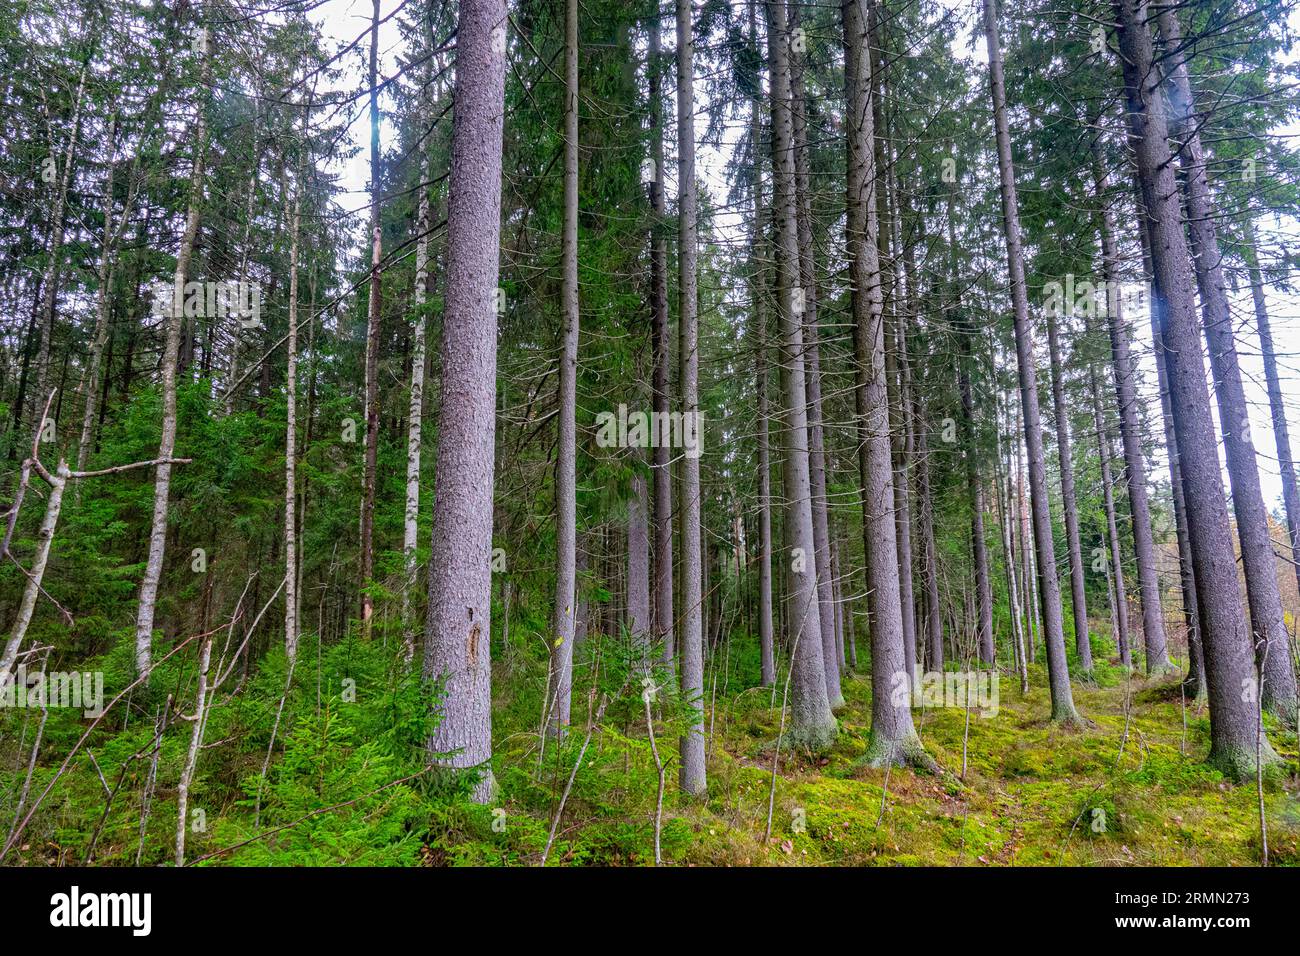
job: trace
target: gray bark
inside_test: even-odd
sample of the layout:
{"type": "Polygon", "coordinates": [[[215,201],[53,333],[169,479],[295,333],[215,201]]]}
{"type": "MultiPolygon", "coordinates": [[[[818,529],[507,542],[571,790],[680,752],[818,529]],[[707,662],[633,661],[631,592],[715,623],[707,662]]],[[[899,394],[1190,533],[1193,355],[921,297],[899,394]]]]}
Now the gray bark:
{"type": "MultiPolygon", "coordinates": [[[[1134,364],[1130,349],[1131,334],[1123,310],[1121,297],[1116,294],[1120,282],[1119,257],[1114,214],[1107,195],[1108,183],[1098,144],[1094,149],[1094,177],[1102,212],[1101,240],[1103,257],[1103,274],[1107,285],[1106,310],[1116,393],[1120,415],[1120,425],[1143,620],[1143,632],[1148,673],[1158,673],[1170,667],[1146,483],[1146,465],[1142,447],[1134,364]]],[[[1120,628],[1126,632],[1126,613],[1121,612],[1120,628]]],[[[1123,594],[1122,575],[1116,575],[1116,585],[1123,594]]],[[[1170,461],[1175,461],[1171,444],[1170,461]]]]}
{"type": "Polygon", "coordinates": [[[576,590],[576,383],[580,320],[578,288],[578,0],[565,0],[564,212],[562,234],[562,302],[563,324],[559,361],[558,430],[555,479],[557,560],[548,696],[550,707],[550,733],[560,737],[569,725],[573,674],[574,619],[576,590]]]}
{"type": "Polygon", "coordinates": [[[1083,561],[1081,551],[1069,423],[1060,350],[1057,317],[1049,307],[1046,318],[1049,348],[1049,360],[1061,479],[1061,487],[1070,573],[1072,606],[1077,651],[1081,669],[1085,674],[1091,672],[1093,664],[1089,632],[1083,561]]]}
{"type": "MultiPolygon", "coordinates": [[[[776,682],[773,624],[771,482],[767,349],[768,345],[768,322],[763,274],[763,244],[765,213],[762,194],[761,87],[751,101],[750,144],[752,168],[751,186],[753,203],[750,243],[750,284],[756,380],[756,437],[758,456],[758,522],[759,538],[758,601],[761,677],[762,686],[774,686],[776,682]]],[[[750,41],[758,48],[754,0],[749,0],[748,10],[750,41]]]]}
{"type": "MultiPolygon", "coordinates": [[[[1127,112],[1135,171],[1149,234],[1154,280],[1153,301],[1159,302],[1159,321],[1187,509],[1188,528],[1194,568],[1210,707],[1211,739],[1210,761],[1230,775],[1245,778],[1256,768],[1255,735],[1259,717],[1245,690],[1255,687],[1254,656],[1242,605],[1195,312],[1191,270],[1168,139],[1167,121],[1160,107],[1146,0],[1113,0],[1127,99],[1127,112]]],[[[1276,754],[1265,744],[1263,759],[1276,760],[1276,754]]]]}
{"type": "Polygon", "coordinates": [[[783,468],[790,567],[786,579],[792,641],[789,745],[816,751],[831,745],[837,732],[827,689],[818,587],[810,472],[807,391],[802,316],[796,312],[795,290],[799,282],[797,198],[790,61],[791,34],[784,1],[767,2],[772,124],[772,149],[774,193],[772,210],[776,228],[777,299],[782,335],[782,361],[785,369],[783,407],[787,427],[783,468]]]}
{"type": "Polygon", "coordinates": [[[499,263],[501,168],[504,99],[506,7],[504,0],[461,0],[458,26],[447,234],[448,250],[442,341],[442,381],[425,644],[424,677],[442,680],[445,694],[441,718],[429,741],[433,754],[456,753],[440,761],[453,768],[483,768],[473,795],[477,802],[488,803],[495,787],[491,771],[490,619],[497,322],[495,304],[499,263]]]}
{"type": "Polygon", "coordinates": [[[877,239],[880,226],[875,195],[877,180],[873,81],[869,42],[874,33],[875,8],[868,0],[844,0],[841,9],[846,51],[847,213],[846,228],[856,360],[855,403],[859,431],[858,460],[862,492],[864,551],[866,557],[872,680],[872,728],[865,760],[874,765],[907,764],[933,766],[913,726],[910,707],[912,683],[906,665],[896,535],[889,516],[893,508],[893,481],[885,375],[885,339],[877,239]]]}
{"type": "MultiPolygon", "coordinates": [[[[666,204],[664,177],[664,128],[662,96],[660,29],[658,19],[651,17],[649,45],[649,101],[653,131],[651,142],[654,177],[651,187],[651,203],[654,220],[651,242],[651,289],[654,411],[665,421],[670,411],[669,380],[670,350],[667,279],[667,238],[665,234],[666,204]]],[[[674,668],[673,525],[671,451],[662,441],[653,450],[654,538],[654,616],[657,642],[662,645],[662,660],[674,668]]]]}
{"type": "Polygon", "coordinates": [[[1127,593],[1124,581],[1121,549],[1115,512],[1111,467],[1110,442],[1104,419],[1096,370],[1090,365],[1089,374],[1094,420],[1098,442],[1109,555],[1108,587],[1113,585],[1112,617],[1121,663],[1126,669],[1132,666],[1128,621],[1127,593]]]}
{"type": "Polygon", "coordinates": [[[1298,587],[1300,587],[1300,500],[1285,408],[1259,261],[1253,220],[1248,218],[1245,223],[1245,243],[1244,252],[1249,272],[1253,304],[1263,361],[1281,480],[1291,556],[1298,587]]]}
{"type": "Polygon", "coordinates": [[[381,0],[373,0],[373,9],[369,58],[370,164],[370,223],[371,253],[366,336],[364,397],[365,405],[365,429],[360,526],[360,551],[359,574],[362,591],[362,623],[365,635],[370,635],[373,611],[373,598],[369,591],[373,574],[373,542],[380,407],[379,402],[378,367],[381,338],[381,281],[382,241],[380,193],[380,164],[377,56],[381,0]]]}
{"type": "MultiPolygon", "coordinates": [[[[1201,299],[1204,334],[1208,347],[1231,488],[1257,659],[1263,666],[1262,704],[1287,725],[1294,725],[1297,717],[1296,683],[1277,579],[1277,564],[1260,483],[1224,277],[1216,226],[1217,212],[1207,183],[1207,162],[1193,113],[1183,119],[1175,119],[1171,133],[1183,142],[1179,154],[1192,262],[1201,299]]],[[[1177,98],[1194,111],[1194,101],[1183,52],[1181,30],[1175,10],[1162,7],[1158,19],[1171,63],[1171,77],[1177,98]]]]}
{"type": "MultiPolygon", "coordinates": [[[[1189,652],[1189,669],[1183,681],[1186,693],[1195,699],[1206,695],[1203,651],[1200,636],[1200,621],[1195,582],[1195,576],[1186,511],[1186,502],[1173,416],[1172,405],[1162,341],[1160,312],[1164,305],[1153,298],[1150,315],[1161,405],[1175,516],[1182,602],[1189,652]]],[[[1155,284],[1146,220],[1139,218],[1139,230],[1143,251],[1144,271],[1153,289],[1155,284]]]]}
{"type": "Polygon", "coordinates": [[[1064,641],[1061,600],[1049,506],[1033,344],[1033,331],[1029,316],[1015,180],[1007,118],[1005,87],[994,0],[984,0],[984,24],[989,56],[991,90],[1001,184],[1003,227],[1007,249],[1025,439],[1027,450],[1034,543],[1038,559],[1038,584],[1052,704],[1052,721],[1073,724],[1081,722],[1072,698],[1064,641]]]}
{"type": "Polygon", "coordinates": [[[833,709],[845,704],[840,684],[840,655],[836,644],[835,609],[830,570],[830,541],[828,515],[825,439],[823,421],[818,322],[816,269],[812,228],[810,176],[807,134],[806,102],[801,57],[791,50],[790,62],[796,201],[797,236],[799,253],[799,284],[803,291],[804,304],[803,323],[809,441],[808,447],[818,602],[823,651],[823,665],[829,702],[833,709]]]}
{"type": "MultiPolygon", "coordinates": [[[[695,163],[692,0],[676,0],[676,72],[677,88],[679,259],[679,318],[682,415],[696,417],[699,413],[698,372],[699,367],[697,286],[698,234],[697,189],[695,163]]],[[[685,736],[680,739],[679,784],[690,796],[703,796],[707,790],[703,704],[703,615],[700,458],[684,455],[681,466],[682,610],[680,677],[682,697],[700,709],[685,736]]]]}
{"type": "Polygon", "coordinates": [[[644,475],[636,474],[631,481],[632,495],[628,503],[627,536],[627,612],[628,628],[642,661],[648,663],[651,620],[649,566],[649,498],[644,475]]]}

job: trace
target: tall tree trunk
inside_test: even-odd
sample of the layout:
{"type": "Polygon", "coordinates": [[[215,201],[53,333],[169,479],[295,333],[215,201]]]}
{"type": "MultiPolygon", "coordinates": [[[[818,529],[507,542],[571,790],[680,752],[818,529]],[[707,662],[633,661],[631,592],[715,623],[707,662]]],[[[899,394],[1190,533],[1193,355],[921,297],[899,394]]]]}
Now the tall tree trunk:
{"type": "MultiPolygon", "coordinates": [[[[298,538],[296,518],[297,498],[296,464],[297,450],[297,399],[299,270],[298,263],[303,173],[301,167],[295,179],[290,245],[286,388],[285,488],[284,492],[285,512],[284,533],[286,564],[285,591],[285,653],[291,666],[297,657],[299,636],[298,605],[298,538]]],[[[200,713],[204,700],[200,693],[200,713]]]]}
{"type": "MultiPolygon", "coordinates": [[[[1110,204],[1108,180],[1099,141],[1094,146],[1094,179],[1102,213],[1101,237],[1107,320],[1119,413],[1140,597],[1143,616],[1143,631],[1148,674],[1159,673],[1170,667],[1156,563],[1152,524],[1146,486],[1146,466],[1142,446],[1134,365],[1130,349],[1130,333],[1118,291],[1120,284],[1120,265],[1114,213],[1110,204]]],[[[1127,636],[1126,609],[1120,611],[1120,629],[1127,636]]],[[[1118,574],[1115,579],[1118,590],[1123,594],[1122,575],[1118,574]]],[[[1171,461],[1175,461],[1171,445],[1171,461]]]]}
{"type": "Polygon", "coordinates": [[[1058,315],[1050,308],[1045,311],[1049,348],[1049,361],[1061,480],[1061,487],[1071,586],[1071,594],[1077,654],[1081,671],[1085,674],[1092,672],[1093,664],[1089,632],[1085,585],[1073,471],[1073,463],[1069,420],[1059,340],[1058,315]]]}
{"type": "Polygon", "coordinates": [[[576,587],[576,380],[580,322],[578,287],[578,0],[565,0],[564,209],[562,239],[562,298],[563,328],[559,361],[558,430],[555,479],[557,559],[548,697],[550,709],[550,733],[561,737],[569,724],[572,687],[574,616],[576,587]]]}
{"type": "Polygon", "coordinates": [[[872,678],[872,724],[866,759],[874,765],[905,764],[932,766],[912,723],[911,710],[912,676],[906,668],[896,535],[888,516],[894,504],[885,361],[885,340],[877,239],[880,226],[875,194],[878,182],[876,159],[872,67],[868,44],[874,32],[875,9],[872,0],[843,0],[841,8],[845,46],[847,162],[847,213],[846,228],[856,360],[855,404],[859,430],[858,460],[862,492],[864,551],[866,557],[872,678]]]}
{"type": "Polygon", "coordinates": [[[425,627],[424,677],[443,681],[444,709],[429,742],[434,754],[455,753],[443,762],[455,768],[483,768],[473,794],[476,802],[487,803],[492,798],[490,632],[497,319],[496,305],[499,259],[502,148],[507,10],[504,0],[461,0],[458,25],[447,234],[448,249],[442,342],[442,373],[430,566],[428,611],[425,627]]]}
{"type": "Polygon", "coordinates": [[[406,484],[403,549],[404,561],[404,585],[402,603],[404,654],[408,663],[414,659],[416,639],[416,625],[413,602],[418,576],[418,537],[426,351],[426,304],[430,287],[429,264],[429,236],[431,221],[428,183],[430,166],[426,147],[422,151],[420,196],[418,205],[417,224],[416,268],[414,294],[414,322],[408,421],[406,484]]]}
{"type": "MultiPolygon", "coordinates": [[[[912,379],[906,332],[900,328],[899,349],[907,407],[907,417],[913,428],[917,480],[915,518],[921,549],[922,604],[924,615],[924,641],[927,671],[942,671],[944,667],[944,654],[942,608],[940,604],[937,549],[934,534],[934,508],[925,413],[912,379]]],[[[914,315],[909,286],[907,314],[914,315]]],[[[910,268],[907,272],[910,281],[914,273],[910,268]]]]}
{"type": "Polygon", "coordinates": [[[631,480],[631,496],[628,503],[627,534],[627,614],[628,628],[640,662],[648,668],[651,619],[649,568],[649,498],[644,476],[636,473],[631,480]]]}
{"type": "Polygon", "coordinates": [[[1127,594],[1124,581],[1121,548],[1116,519],[1111,469],[1110,442],[1104,419],[1096,370],[1090,364],[1089,376],[1095,428],[1097,435],[1108,544],[1110,571],[1107,577],[1108,587],[1113,584],[1114,591],[1113,610],[1112,614],[1118,648],[1122,665],[1127,669],[1132,666],[1128,624],[1127,594]]]}
{"type": "MultiPolygon", "coordinates": [[[[692,0],[676,0],[676,59],[678,158],[679,353],[682,416],[699,420],[697,263],[698,221],[695,157],[692,0]]],[[[682,620],[680,658],[680,681],[683,698],[700,709],[680,742],[679,786],[690,796],[703,796],[707,789],[703,705],[703,613],[700,468],[698,456],[685,455],[681,465],[682,620]]]]}
{"type": "Polygon", "coordinates": [[[783,465],[790,567],[786,580],[792,643],[791,714],[790,741],[793,746],[819,751],[833,742],[837,731],[828,696],[817,582],[817,560],[813,523],[803,318],[798,309],[799,262],[797,212],[797,193],[790,62],[791,33],[784,0],[767,2],[774,194],[772,210],[776,229],[777,302],[781,326],[786,448],[783,465]]]}
{"type": "MultiPolygon", "coordinates": [[[[750,287],[756,382],[756,422],[758,461],[758,525],[759,535],[758,611],[762,686],[775,686],[776,680],[773,628],[771,485],[767,348],[768,344],[768,322],[763,267],[765,212],[762,191],[762,123],[761,84],[756,82],[750,117],[751,192],[753,203],[750,242],[750,287]]],[[[749,42],[759,50],[754,0],[748,0],[749,42]]]]}
{"type": "Polygon", "coordinates": [[[1298,587],[1300,587],[1300,494],[1297,490],[1296,470],[1292,453],[1285,408],[1259,261],[1253,220],[1248,217],[1245,223],[1245,242],[1244,253],[1249,272],[1253,304],[1263,361],[1281,480],[1291,556],[1298,587]]]}
{"type": "MultiPolygon", "coordinates": [[[[807,107],[801,58],[793,49],[789,54],[791,79],[791,107],[793,132],[800,295],[803,301],[804,358],[806,366],[807,408],[809,439],[808,449],[818,605],[823,652],[823,666],[829,703],[833,709],[845,704],[840,684],[840,660],[835,637],[835,609],[830,570],[830,541],[828,515],[825,439],[823,418],[818,321],[816,268],[812,227],[809,150],[807,128],[807,107]]],[[[794,30],[797,23],[797,9],[791,12],[790,30],[794,30]]]]}
{"type": "MultiPolygon", "coordinates": [[[[1149,234],[1155,281],[1153,300],[1157,306],[1186,502],[1210,705],[1211,739],[1210,761],[1229,775],[1245,779],[1259,766],[1256,754],[1258,712],[1243,688],[1255,687],[1255,662],[1243,610],[1191,290],[1190,263],[1169,147],[1167,121],[1160,107],[1146,0],[1113,0],[1120,54],[1124,74],[1131,145],[1149,234]]],[[[1271,763],[1279,758],[1265,741],[1260,757],[1271,763]]]]}
{"type": "Polygon", "coordinates": [[[137,676],[149,676],[152,664],[152,637],[158,590],[162,574],[167,534],[167,514],[170,502],[170,481],[177,429],[177,368],[184,311],[184,289],[198,232],[204,196],[204,174],[208,135],[206,92],[211,82],[212,67],[208,28],[202,27],[200,31],[200,96],[196,108],[194,144],[186,220],[177,255],[173,282],[171,311],[167,321],[161,367],[163,415],[157,465],[155,469],[155,486],[148,555],[141,584],[135,631],[135,659],[137,676]]]}
{"type": "MultiPolygon", "coordinates": [[[[666,200],[664,174],[664,131],[660,27],[657,16],[651,16],[649,28],[649,105],[653,130],[651,144],[654,178],[650,188],[653,223],[651,241],[651,290],[654,412],[660,421],[666,421],[670,412],[669,377],[670,351],[667,276],[666,200]]],[[[662,660],[675,669],[674,639],[673,523],[671,453],[668,443],[660,441],[653,446],[654,541],[654,616],[657,642],[662,644],[662,660]]]]}
{"type": "MultiPolygon", "coordinates": [[[[1028,692],[1028,677],[1024,623],[1021,613],[1021,601],[1016,568],[1013,525],[1014,519],[1011,507],[1011,478],[1008,466],[1003,488],[1002,464],[1004,460],[1001,449],[1002,439],[999,432],[995,476],[995,489],[999,514],[1000,534],[1008,597],[1008,605],[1014,661],[1019,675],[1022,695],[1028,692]]],[[[999,409],[998,417],[1000,421],[1002,415],[999,409]]]]}
{"type": "Polygon", "coordinates": [[[1006,109],[1005,87],[994,0],[984,0],[984,23],[989,56],[991,90],[1001,184],[1003,223],[1009,268],[1025,438],[1027,448],[1033,530],[1039,570],[1038,583],[1047,656],[1053,721],[1074,725],[1081,723],[1072,698],[1064,641],[1062,612],[1049,505],[1033,343],[1033,330],[1029,315],[1016,190],[1006,109]]]}
{"type": "Polygon", "coordinates": [[[365,360],[365,436],[360,524],[360,584],[362,588],[362,620],[364,635],[369,636],[372,627],[373,597],[370,590],[373,574],[373,541],[377,472],[377,454],[380,413],[378,371],[380,346],[382,232],[380,214],[381,175],[380,164],[378,88],[377,83],[378,30],[380,18],[380,0],[373,0],[369,68],[370,146],[370,224],[371,250],[365,360]]]}
{"type": "Polygon", "coordinates": [[[1277,579],[1277,564],[1261,489],[1235,341],[1231,309],[1226,292],[1216,226],[1217,213],[1208,185],[1206,160],[1194,114],[1194,101],[1185,61],[1181,30],[1175,10],[1161,7],[1157,20],[1171,61],[1170,76],[1178,102],[1187,103],[1188,117],[1175,119],[1171,134],[1183,143],[1179,153],[1192,261],[1201,301],[1204,332],[1209,351],[1230,482],[1256,654],[1263,664],[1262,704],[1288,726],[1295,726],[1297,715],[1296,683],[1277,579]]]}
{"type": "Polygon", "coordinates": [[[984,484],[981,478],[978,433],[971,373],[975,365],[972,342],[977,332],[962,311],[956,253],[957,248],[953,195],[949,193],[946,202],[949,255],[949,306],[958,335],[958,382],[964,422],[964,455],[971,520],[971,547],[976,596],[977,641],[981,662],[988,667],[996,664],[996,652],[993,630],[993,598],[984,517],[984,484]]]}
{"type": "MultiPolygon", "coordinates": [[[[1172,401],[1162,340],[1160,314],[1164,304],[1153,297],[1149,311],[1157,376],[1174,509],[1177,545],[1179,554],[1180,586],[1189,653],[1188,671],[1183,682],[1185,693],[1194,699],[1203,698],[1207,693],[1195,576],[1186,509],[1186,501],[1172,407],[1172,401]]],[[[1155,283],[1147,219],[1139,215],[1138,230],[1142,252],[1144,273],[1150,288],[1154,289],[1155,283]]],[[[1141,191],[1135,179],[1136,197],[1140,209],[1142,202],[1141,191]]]]}
{"type": "Polygon", "coordinates": [[[908,407],[902,390],[898,333],[901,291],[896,269],[898,248],[891,249],[891,241],[902,234],[895,229],[896,219],[891,216],[888,169],[893,165],[887,149],[885,128],[882,31],[878,24],[876,1],[872,0],[866,19],[872,39],[863,68],[870,71],[874,166],[880,179],[874,190],[874,203],[878,224],[875,236],[882,303],[885,381],[892,468],[892,490],[905,669],[914,690],[919,688],[913,566],[912,516],[909,503],[910,467],[914,457],[908,420],[908,407]]]}
{"type": "Polygon", "coordinates": [[[961,355],[959,359],[959,387],[965,424],[966,446],[964,450],[971,522],[971,543],[977,606],[977,640],[981,662],[988,667],[996,663],[992,615],[993,599],[984,521],[984,488],[980,473],[974,402],[970,371],[972,329],[964,325],[959,336],[961,355]]]}

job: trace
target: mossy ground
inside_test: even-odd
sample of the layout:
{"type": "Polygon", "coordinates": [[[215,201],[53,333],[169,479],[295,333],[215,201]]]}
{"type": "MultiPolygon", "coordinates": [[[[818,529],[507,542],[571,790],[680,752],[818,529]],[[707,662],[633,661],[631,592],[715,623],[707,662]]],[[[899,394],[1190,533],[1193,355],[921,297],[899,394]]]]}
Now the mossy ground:
{"type": "MultiPolygon", "coordinates": [[[[1259,809],[1254,783],[1236,786],[1207,764],[1209,722],[1203,705],[1181,702],[1176,675],[1150,680],[1101,664],[1092,682],[1074,684],[1075,702],[1091,726],[1075,731],[1051,723],[1045,675],[1039,674],[1023,696],[1014,677],[1001,680],[997,715],[982,717],[959,708],[916,709],[913,715],[924,746],[942,768],[936,775],[864,764],[870,725],[870,688],[867,676],[846,674],[838,741],[823,754],[783,754],[777,776],[771,839],[764,839],[780,695],[754,689],[720,702],[709,712],[709,797],[704,803],[682,799],[675,788],[675,766],[668,770],[664,817],[664,861],[675,865],[1118,865],[1259,865],[1260,855],[1259,809]]],[[[641,725],[594,741],[568,804],[550,860],[553,864],[651,864],[655,774],[641,725]]],[[[516,767],[511,825],[482,843],[463,831],[434,857],[445,862],[524,862],[544,840],[555,787],[516,767]]],[[[1270,736],[1284,763],[1265,783],[1270,859],[1275,866],[1300,864],[1300,791],[1295,737],[1269,722],[1270,736]]],[[[659,740],[661,755],[675,750],[675,741],[659,740]]]]}

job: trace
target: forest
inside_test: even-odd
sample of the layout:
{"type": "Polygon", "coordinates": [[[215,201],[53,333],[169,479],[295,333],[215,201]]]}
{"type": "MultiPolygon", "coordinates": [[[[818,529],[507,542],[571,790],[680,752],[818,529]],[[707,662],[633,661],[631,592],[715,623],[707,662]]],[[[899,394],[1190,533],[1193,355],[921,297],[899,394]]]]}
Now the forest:
{"type": "Polygon", "coordinates": [[[0,865],[7,867],[1284,867],[1300,865],[1300,501],[1289,429],[1300,421],[1300,7],[1285,0],[0,0],[0,865]]]}

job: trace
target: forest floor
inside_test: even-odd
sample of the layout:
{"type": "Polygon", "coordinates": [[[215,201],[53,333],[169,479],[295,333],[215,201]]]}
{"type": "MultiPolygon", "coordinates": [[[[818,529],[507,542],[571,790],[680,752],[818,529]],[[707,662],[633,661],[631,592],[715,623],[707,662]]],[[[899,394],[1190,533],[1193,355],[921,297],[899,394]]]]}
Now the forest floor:
{"type": "MultiPolygon", "coordinates": [[[[863,765],[870,724],[870,681],[866,675],[845,676],[838,743],[821,757],[782,756],[773,805],[771,838],[765,838],[780,697],[760,688],[729,696],[706,714],[710,756],[708,800],[691,803],[677,792],[675,763],[669,766],[664,817],[663,862],[676,865],[1111,865],[1259,865],[1261,854],[1259,798],[1253,782],[1235,786],[1207,765],[1209,722],[1204,704],[1182,702],[1176,677],[1153,682],[1100,662],[1094,683],[1074,683],[1075,704],[1094,726],[1084,731],[1065,731],[1046,722],[1050,704],[1041,664],[1024,696],[1015,677],[1002,674],[997,712],[985,717],[958,707],[913,710],[924,745],[942,767],[938,775],[863,765]]],[[[652,825],[657,774],[646,758],[643,723],[621,738],[605,729],[593,739],[579,779],[599,775],[573,788],[549,863],[652,864],[652,825]]],[[[1274,745],[1286,762],[1264,782],[1270,863],[1300,865],[1300,787],[1295,736],[1266,722],[1274,745]]],[[[532,837],[523,836],[511,809],[512,852],[490,838],[470,853],[434,851],[431,862],[526,862],[528,844],[542,842],[567,772],[555,774],[549,798],[533,803],[532,837]]],[[[675,756],[675,740],[660,740],[659,751],[675,756]]],[[[581,718],[575,693],[575,725],[581,718]]]]}

